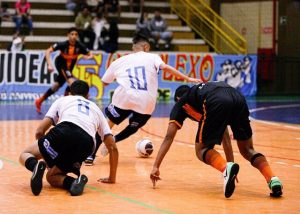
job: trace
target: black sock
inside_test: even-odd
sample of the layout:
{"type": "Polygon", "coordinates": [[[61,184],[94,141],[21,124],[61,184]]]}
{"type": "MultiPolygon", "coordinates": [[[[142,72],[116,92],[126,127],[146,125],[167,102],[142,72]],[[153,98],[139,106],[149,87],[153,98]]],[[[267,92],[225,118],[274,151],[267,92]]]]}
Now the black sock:
{"type": "Polygon", "coordinates": [[[49,96],[50,96],[56,92],[51,89],[53,88],[49,88],[46,92],[44,96],[46,100],[49,96]]]}
{"type": "Polygon", "coordinates": [[[76,178],[74,178],[70,176],[66,176],[66,177],[63,182],[63,188],[67,190],[69,190],[71,186],[75,179],[76,178]]]}
{"type": "Polygon", "coordinates": [[[25,166],[29,171],[33,172],[35,166],[38,162],[38,160],[34,157],[29,157],[25,162],[25,166]]]}
{"type": "Polygon", "coordinates": [[[123,140],[127,138],[138,131],[139,127],[128,125],[126,128],[116,135],[115,136],[115,141],[116,143],[123,140]]]}

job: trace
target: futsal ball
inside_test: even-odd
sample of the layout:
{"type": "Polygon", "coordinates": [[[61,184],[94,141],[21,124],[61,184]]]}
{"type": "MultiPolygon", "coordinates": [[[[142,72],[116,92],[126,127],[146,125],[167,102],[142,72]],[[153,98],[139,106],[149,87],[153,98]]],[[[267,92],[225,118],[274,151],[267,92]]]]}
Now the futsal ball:
{"type": "Polygon", "coordinates": [[[143,158],[149,157],[152,153],[154,148],[152,142],[148,139],[143,139],[139,141],[136,144],[136,150],[138,154],[141,157],[145,157],[143,158]]]}

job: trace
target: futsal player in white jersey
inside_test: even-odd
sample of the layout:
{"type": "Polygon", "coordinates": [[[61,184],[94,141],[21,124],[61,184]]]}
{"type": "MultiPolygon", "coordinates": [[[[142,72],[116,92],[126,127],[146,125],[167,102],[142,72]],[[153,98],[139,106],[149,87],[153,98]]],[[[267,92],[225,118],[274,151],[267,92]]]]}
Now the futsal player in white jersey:
{"type": "MultiPolygon", "coordinates": [[[[145,125],[150,118],[155,108],[158,92],[158,76],[159,70],[170,73],[187,81],[197,83],[202,80],[189,77],[169,65],[165,64],[157,54],[149,53],[150,49],[150,44],[148,38],[138,33],[133,39],[132,53],[121,57],[113,62],[109,67],[102,78],[103,85],[107,85],[116,80],[119,85],[115,91],[112,98],[112,102],[105,110],[111,129],[115,124],[119,124],[129,116],[129,125],[123,130],[115,136],[115,141],[118,142],[127,138],[131,135],[138,131],[138,129],[145,125]]],[[[93,157],[89,157],[86,161],[86,164],[93,163],[94,153],[93,157]]],[[[107,150],[104,146],[101,152],[104,157],[107,153],[107,150]]]]}
{"type": "Polygon", "coordinates": [[[85,175],[80,173],[80,168],[83,161],[92,153],[95,148],[95,136],[97,132],[103,140],[109,151],[110,155],[110,176],[99,180],[105,183],[115,183],[116,179],[116,173],[118,161],[118,151],[110,129],[106,119],[101,111],[96,104],[87,99],[89,88],[88,84],[80,80],[76,80],[71,86],[71,92],[72,96],[67,96],[59,98],[52,104],[45,117],[37,129],[36,136],[37,142],[27,147],[20,155],[20,163],[33,172],[31,180],[31,189],[34,195],[39,195],[42,189],[42,182],[43,176],[46,166],[48,167],[47,180],[51,186],[67,189],[73,196],[81,195],[88,179],[85,175]],[[73,173],[78,176],[77,180],[66,173],[73,173]],[[53,124],[54,127],[44,134],[53,124]]]}

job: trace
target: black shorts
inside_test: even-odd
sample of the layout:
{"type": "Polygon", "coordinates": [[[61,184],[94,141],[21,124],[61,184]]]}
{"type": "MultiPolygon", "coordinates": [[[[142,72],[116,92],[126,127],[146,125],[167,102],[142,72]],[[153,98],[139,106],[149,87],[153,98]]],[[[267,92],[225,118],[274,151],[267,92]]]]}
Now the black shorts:
{"type": "Polygon", "coordinates": [[[90,155],[91,155],[94,149],[94,139],[86,132],[81,128],[73,123],[67,122],[62,122],[57,125],[50,130],[45,136],[38,140],[39,149],[44,159],[49,167],[57,166],[61,170],[67,173],[71,172],[77,175],[81,174],[80,173],[80,168],[83,161],[90,155]]]}
{"type": "Polygon", "coordinates": [[[236,140],[248,140],[252,135],[252,130],[250,125],[249,114],[249,110],[245,98],[236,90],[232,88],[218,88],[209,94],[206,99],[204,103],[204,113],[202,119],[200,120],[197,134],[196,139],[196,143],[203,142],[208,148],[213,148],[215,144],[221,144],[225,129],[229,125],[231,129],[236,140]]]}
{"type": "Polygon", "coordinates": [[[55,81],[59,83],[60,87],[61,86],[65,83],[67,79],[72,78],[73,78],[72,72],[73,68],[72,66],[72,68],[68,70],[64,64],[65,63],[60,62],[60,60],[56,60],[55,62],[55,66],[58,72],[58,74],[55,79],[55,81]]]}
{"type": "Polygon", "coordinates": [[[112,104],[109,105],[109,106],[105,108],[105,113],[108,118],[114,123],[118,125],[128,117],[131,115],[131,116],[129,119],[129,123],[139,128],[146,124],[146,122],[150,119],[151,115],[147,114],[141,114],[136,112],[132,110],[127,110],[121,109],[117,107],[112,104]]]}

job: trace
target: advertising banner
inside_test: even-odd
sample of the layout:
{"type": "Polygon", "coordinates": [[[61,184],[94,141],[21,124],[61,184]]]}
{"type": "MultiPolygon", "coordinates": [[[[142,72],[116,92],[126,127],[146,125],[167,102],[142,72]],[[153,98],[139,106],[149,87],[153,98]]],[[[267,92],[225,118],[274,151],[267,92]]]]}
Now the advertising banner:
{"type": "MultiPolygon", "coordinates": [[[[183,73],[191,77],[200,78],[204,81],[224,81],[243,93],[246,96],[255,96],[257,89],[256,81],[257,67],[257,55],[226,55],[187,53],[158,53],[164,62],[174,67],[183,73]]],[[[50,73],[47,70],[47,64],[45,60],[45,52],[0,52],[0,100],[32,100],[41,96],[54,82],[57,75],[57,71],[50,73]]],[[[97,100],[102,99],[109,99],[117,85],[115,82],[105,87],[102,84],[101,79],[107,68],[115,59],[116,59],[128,53],[121,52],[112,54],[102,53],[94,53],[94,58],[89,60],[84,60],[80,55],[72,74],[77,78],[86,81],[90,87],[90,97],[97,100]]],[[[159,95],[158,99],[162,99],[167,100],[172,99],[176,88],[182,84],[187,84],[184,80],[176,78],[171,74],[160,71],[158,79],[159,87],[158,91],[159,95]]],[[[54,99],[63,95],[65,86],[48,99],[54,99]]],[[[59,52],[56,52],[51,55],[53,61],[58,56],[59,52]]]]}

